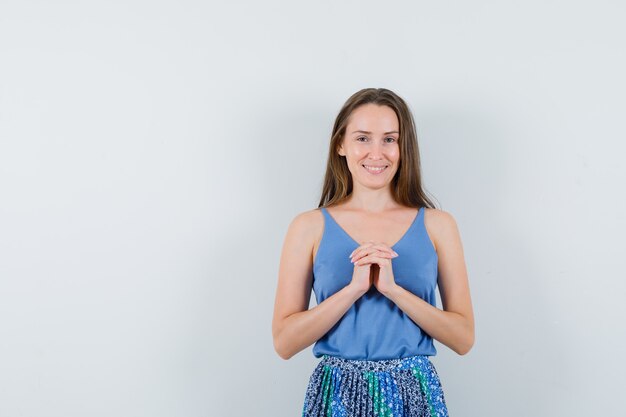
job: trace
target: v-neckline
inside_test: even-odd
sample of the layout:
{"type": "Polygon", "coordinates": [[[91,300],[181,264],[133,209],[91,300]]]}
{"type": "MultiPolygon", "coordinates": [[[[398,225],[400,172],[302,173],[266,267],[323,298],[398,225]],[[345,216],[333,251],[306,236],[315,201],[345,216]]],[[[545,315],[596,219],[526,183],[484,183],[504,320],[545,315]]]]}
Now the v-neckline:
{"type": "MultiPolygon", "coordinates": [[[[402,242],[407,236],[417,222],[417,218],[419,217],[421,210],[422,212],[423,207],[418,209],[417,213],[409,226],[404,233],[397,242],[390,246],[390,248],[394,248],[402,242]]],[[[326,212],[328,216],[342,233],[355,244],[358,246],[362,245],[358,242],[340,225],[339,224],[325,207],[323,207],[326,212]]]]}

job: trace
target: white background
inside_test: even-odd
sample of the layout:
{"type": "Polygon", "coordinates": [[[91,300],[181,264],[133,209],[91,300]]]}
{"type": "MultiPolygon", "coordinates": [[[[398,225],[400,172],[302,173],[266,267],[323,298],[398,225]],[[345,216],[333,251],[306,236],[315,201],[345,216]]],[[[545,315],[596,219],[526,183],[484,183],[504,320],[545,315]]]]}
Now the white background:
{"type": "Polygon", "coordinates": [[[333,119],[349,95],[366,86],[391,88],[408,102],[416,119],[426,189],[457,221],[463,240],[476,319],[476,344],[462,357],[436,341],[438,355],[434,357],[451,416],[556,416],[618,415],[624,409],[625,275],[625,182],[626,38],[624,2],[612,1],[295,2],[119,1],[1,1],[0,8],[0,416],[153,416],[297,416],[301,412],[304,390],[317,361],[308,348],[286,362],[278,357],[272,346],[271,323],[280,251],[287,225],[295,215],[318,205],[333,119]]]}

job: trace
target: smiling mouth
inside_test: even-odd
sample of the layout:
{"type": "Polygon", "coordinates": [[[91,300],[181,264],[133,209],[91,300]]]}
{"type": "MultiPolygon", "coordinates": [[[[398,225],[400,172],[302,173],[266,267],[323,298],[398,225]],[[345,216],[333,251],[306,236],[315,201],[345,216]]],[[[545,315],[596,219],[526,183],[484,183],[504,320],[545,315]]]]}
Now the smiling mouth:
{"type": "Polygon", "coordinates": [[[388,165],[381,167],[368,166],[363,164],[362,166],[368,173],[376,175],[377,174],[379,174],[386,170],[388,167],[388,165]]]}

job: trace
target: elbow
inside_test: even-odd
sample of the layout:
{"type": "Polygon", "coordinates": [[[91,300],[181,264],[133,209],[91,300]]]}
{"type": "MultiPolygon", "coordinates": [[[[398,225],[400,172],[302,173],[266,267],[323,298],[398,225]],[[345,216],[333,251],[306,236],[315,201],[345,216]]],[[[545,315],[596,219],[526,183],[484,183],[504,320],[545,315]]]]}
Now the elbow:
{"type": "Polygon", "coordinates": [[[473,332],[471,334],[464,338],[461,343],[456,346],[455,346],[453,350],[458,354],[460,355],[464,355],[468,353],[472,348],[475,340],[473,332]]]}
{"type": "Polygon", "coordinates": [[[274,337],[273,343],[274,349],[278,356],[285,360],[289,360],[292,356],[293,358],[293,353],[287,350],[283,345],[279,337],[274,337]]]}
{"type": "Polygon", "coordinates": [[[471,349],[472,345],[465,345],[457,347],[453,350],[459,355],[464,355],[468,353],[471,349]]]}
{"type": "Polygon", "coordinates": [[[284,360],[289,360],[293,355],[286,351],[275,348],[275,350],[279,357],[284,360]]]}

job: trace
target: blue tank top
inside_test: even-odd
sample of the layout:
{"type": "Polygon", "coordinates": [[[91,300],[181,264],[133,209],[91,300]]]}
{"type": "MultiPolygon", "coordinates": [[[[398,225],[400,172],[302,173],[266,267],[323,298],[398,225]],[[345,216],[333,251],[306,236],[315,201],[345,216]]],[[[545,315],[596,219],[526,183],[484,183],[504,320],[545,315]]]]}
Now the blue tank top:
{"type": "MultiPolygon", "coordinates": [[[[344,315],[326,334],[315,343],[312,351],[315,357],[320,357],[325,354],[351,359],[379,360],[383,359],[402,358],[414,355],[427,355],[434,356],[437,352],[431,337],[426,333],[406,314],[372,285],[368,292],[362,295],[347,311],[344,315]]],[[[424,223],[424,208],[422,206],[408,229],[398,242],[391,247],[399,256],[391,259],[394,277],[397,284],[435,306],[438,269],[438,257],[427,233],[424,223]]],[[[348,255],[360,245],[337,223],[324,207],[320,207],[324,217],[324,231],[313,264],[313,289],[318,304],[350,283],[354,267],[348,255]]]]}

